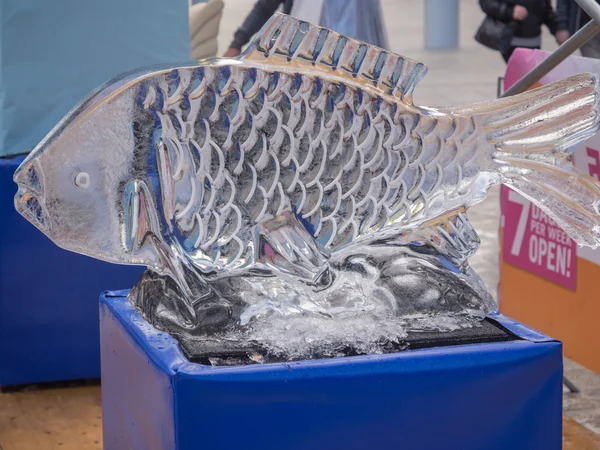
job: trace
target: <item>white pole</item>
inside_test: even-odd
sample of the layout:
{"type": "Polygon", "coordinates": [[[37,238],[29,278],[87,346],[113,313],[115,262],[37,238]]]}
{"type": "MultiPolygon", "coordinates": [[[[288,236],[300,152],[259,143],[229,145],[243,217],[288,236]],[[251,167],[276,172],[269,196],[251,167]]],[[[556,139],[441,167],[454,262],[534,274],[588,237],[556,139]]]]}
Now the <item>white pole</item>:
{"type": "Polygon", "coordinates": [[[459,0],[425,0],[424,6],[425,24],[425,49],[431,49],[449,50],[458,48],[459,38],[459,0]]]}

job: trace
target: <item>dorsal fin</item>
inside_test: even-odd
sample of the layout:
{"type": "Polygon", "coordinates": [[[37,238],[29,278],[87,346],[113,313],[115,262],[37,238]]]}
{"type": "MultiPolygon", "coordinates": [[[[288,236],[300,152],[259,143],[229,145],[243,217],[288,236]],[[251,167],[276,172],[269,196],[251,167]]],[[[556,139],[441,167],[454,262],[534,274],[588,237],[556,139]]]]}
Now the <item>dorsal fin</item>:
{"type": "Polygon", "coordinates": [[[368,85],[385,94],[394,96],[407,103],[411,103],[414,88],[427,72],[427,68],[423,64],[356,40],[327,29],[294,18],[277,12],[263,27],[252,42],[239,58],[244,61],[250,61],[261,64],[285,65],[323,72],[328,74],[351,79],[355,83],[368,85]]]}

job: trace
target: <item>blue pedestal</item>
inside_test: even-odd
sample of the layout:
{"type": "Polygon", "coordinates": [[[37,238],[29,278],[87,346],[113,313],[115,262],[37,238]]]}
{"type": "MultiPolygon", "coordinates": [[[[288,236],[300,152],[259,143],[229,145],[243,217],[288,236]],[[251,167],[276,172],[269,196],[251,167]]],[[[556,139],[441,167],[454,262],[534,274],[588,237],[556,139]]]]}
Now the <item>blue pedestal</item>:
{"type": "Polygon", "coordinates": [[[239,449],[381,450],[396,449],[425,450],[449,449],[474,450],[561,450],[562,365],[561,344],[498,314],[493,319],[522,339],[507,342],[435,348],[382,355],[235,367],[208,367],[187,361],[173,338],[156,330],[141,318],[124,296],[126,292],[104,293],[100,303],[101,325],[102,384],[104,447],[108,450],[132,449],[156,450],[239,449]]]}
{"type": "Polygon", "coordinates": [[[119,288],[132,286],[142,274],[143,268],[112,265],[62,250],[17,213],[13,205],[13,197],[17,188],[12,179],[13,172],[24,158],[18,157],[10,159],[0,159],[0,386],[40,382],[100,377],[98,311],[97,296],[108,286],[119,288]]]}

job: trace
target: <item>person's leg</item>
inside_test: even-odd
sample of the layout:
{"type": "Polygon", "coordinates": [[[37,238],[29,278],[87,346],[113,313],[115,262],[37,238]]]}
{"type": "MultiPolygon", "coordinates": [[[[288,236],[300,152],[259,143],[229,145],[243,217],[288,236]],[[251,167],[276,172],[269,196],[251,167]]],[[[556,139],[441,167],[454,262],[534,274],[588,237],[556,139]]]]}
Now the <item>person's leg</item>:
{"type": "Polygon", "coordinates": [[[600,59],[600,35],[596,35],[596,36],[586,43],[580,49],[582,56],[590,58],[600,59]]]}
{"type": "MultiPolygon", "coordinates": [[[[510,58],[512,54],[518,47],[510,47],[507,51],[502,53],[502,55],[506,63],[507,62],[508,64],[508,61],[510,58]]],[[[532,48],[526,47],[531,50],[537,49],[538,50],[540,49],[539,45],[538,47],[530,47],[532,48]]]]}
{"type": "Polygon", "coordinates": [[[502,56],[506,63],[507,63],[515,49],[515,47],[511,47],[506,50],[507,51],[501,52],[502,56]]]}

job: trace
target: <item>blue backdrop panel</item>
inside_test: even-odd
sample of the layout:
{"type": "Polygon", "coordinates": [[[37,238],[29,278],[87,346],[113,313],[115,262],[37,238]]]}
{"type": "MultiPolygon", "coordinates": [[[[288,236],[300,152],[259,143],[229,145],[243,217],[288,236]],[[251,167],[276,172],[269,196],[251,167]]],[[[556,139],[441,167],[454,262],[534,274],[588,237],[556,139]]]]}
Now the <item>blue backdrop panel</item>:
{"type": "Polygon", "coordinates": [[[125,288],[132,286],[142,274],[143,268],[112,265],[62,250],[17,213],[13,205],[13,197],[17,188],[12,179],[12,174],[24,157],[0,160],[0,386],[48,381],[100,377],[98,310],[98,296],[106,287],[125,288]]]}
{"type": "Polygon", "coordinates": [[[3,120],[4,114],[4,105],[3,74],[1,68],[2,54],[3,56],[2,47],[2,2],[0,2],[0,156],[5,154],[4,151],[4,134],[5,136],[3,120]]]}
{"type": "Polygon", "coordinates": [[[64,115],[91,90],[120,73],[137,67],[169,62],[187,61],[191,58],[188,11],[188,0],[1,0],[0,7],[0,122],[3,126],[0,130],[0,155],[12,155],[30,151],[64,115]]]}
{"type": "Polygon", "coordinates": [[[190,450],[199,448],[280,450],[371,449],[552,450],[561,450],[562,364],[561,344],[500,315],[494,315],[493,319],[523,339],[509,342],[468,345],[409,351],[394,354],[236,367],[209,367],[187,362],[173,338],[156,330],[141,318],[124,297],[125,292],[113,292],[101,297],[101,336],[104,445],[108,450],[133,449],[190,450]]]}

